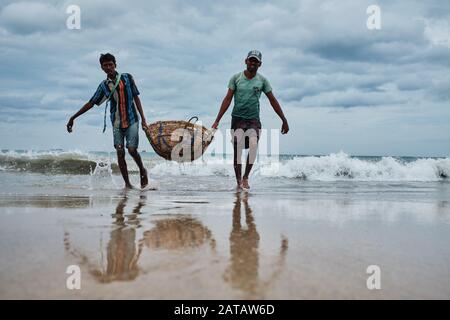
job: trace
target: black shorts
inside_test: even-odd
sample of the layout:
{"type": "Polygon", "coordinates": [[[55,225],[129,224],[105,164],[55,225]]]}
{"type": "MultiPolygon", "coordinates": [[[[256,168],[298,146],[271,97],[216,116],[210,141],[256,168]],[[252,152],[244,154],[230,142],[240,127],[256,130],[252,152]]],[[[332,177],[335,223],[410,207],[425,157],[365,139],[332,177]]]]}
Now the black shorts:
{"type": "Polygon", "coordinates": [[[246,133],[249,129],[253,131],[245,135],[245,143],[244,148],[247,149],[249,148],[249,138],[255,134],[259,142],[261,127],[261,123],[259,119],[246,119],[232,116],[231,126],[232,132],[233,143],[236,144],[239,142],[241,137],[237,133],[236,135],[238,129],[242,129],[241,133],[243,132],[246,133]]]}

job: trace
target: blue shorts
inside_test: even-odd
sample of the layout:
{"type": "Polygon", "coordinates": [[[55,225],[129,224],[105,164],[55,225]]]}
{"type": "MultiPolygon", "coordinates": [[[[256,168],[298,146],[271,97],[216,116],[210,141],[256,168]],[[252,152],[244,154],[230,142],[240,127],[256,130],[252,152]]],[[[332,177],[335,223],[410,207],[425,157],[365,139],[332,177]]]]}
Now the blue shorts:
{"type": "Polygon", "coordinates": [[[139,123],[137,120],[136,122],[127,128],[126,129],[116,128],[114,126],[113,130],[114,146],[116,149],[118,145],[124,145],[124,139],[126,139],[126,148],[132,147],[133,148],[138,148],[139,140],[139,123]]]}

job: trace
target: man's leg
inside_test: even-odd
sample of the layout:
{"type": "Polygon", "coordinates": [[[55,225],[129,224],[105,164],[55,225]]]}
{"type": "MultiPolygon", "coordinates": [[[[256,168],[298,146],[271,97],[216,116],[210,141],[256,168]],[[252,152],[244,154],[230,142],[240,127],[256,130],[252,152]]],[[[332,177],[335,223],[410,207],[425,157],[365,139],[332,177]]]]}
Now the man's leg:
{"type": "Polygon", "coordinates": [[[242,180],[242,151],[244,148],[245,139],[244,136],[244,130],[240,128],[236,128],[238,129],[232,129],[231,134],[232,134],[232,138],[234,150],[234,168],[237,184],[237,189],[241,188],[242,180]]]}
{"type": "Polygon", "coordinates": [[[117,153],[118,162],[119,168],[125,183],[125,187],[128,188],[132,188],[132,186],[129,180],[126,161],[125,160],[125,151],[123,145],[124,144],[119,144],[115,146],[117,153]]]}
{"type": "Polygon", "coordinates": [[[252,169],[254,163],[256,159],[257,148],[258,146],[258,141],[256,136],[252,136],[250,137],[249,138],[249,151],[247,157],[245,170],[243,178],[242,183],[243,188],[249,189],[250,187],[248,181],[249,175],[252,169]]]}
{"type": "Polygon", "coordinates": [[[241,169],[242,167],[241,161],[242,153],[242,148],[239,148],[239,144],[236,140],[238,139],[234,138],[233,147],[234,145],[234,169],[236,178],[237,186],[239,189],[241,187],[242,177],[241,169]]]}
{"type": "Polygon", "coordinates": [[[139,124],[140,123],[136,122],[128,128],[126,132],[127,148],[129,153],[132,157],[136,163],[139,169],[140,173],[141,188],[148,186],[148,181],[147,172],[143,165],[142,159],[137,150],[139,142],[139,124]]]}
{"type": "Polygon", "coordinates": [[[125,138],[124,133],[120,128],[113,127],[113,136],[114,146],[116,150],[117,154],[119,168],[122,176],[124,180],[126,189],[127,188],[132,188],[132,186],[129,180],[126,161],[125,160],[124,139],[125,138]]]}
{"type": "Polygon", "coordinates": [[[132,147],[128,147],[128,151],[136,163],[138,167],[140,172],[141,188],[143,188],[147,186],[148,185],[148,181],[147,172],[143,164],[141,157],[136,148],[132,147]]]}

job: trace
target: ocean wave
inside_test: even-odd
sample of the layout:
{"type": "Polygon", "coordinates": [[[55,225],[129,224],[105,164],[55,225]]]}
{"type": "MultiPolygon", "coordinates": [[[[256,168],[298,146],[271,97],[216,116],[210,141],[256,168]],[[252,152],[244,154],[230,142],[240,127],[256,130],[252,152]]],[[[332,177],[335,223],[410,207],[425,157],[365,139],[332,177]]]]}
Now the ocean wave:
{"type": "MultiPolygon", "coordinates": [[[[92,174],[98,166],[104,166],[105,160],[93,157],[91,154],[85,152],[74,150],[76,151],[26,151],[22,152],[12,151],[4,151],[0,153],[0,170],[4,171],[25,172],[52,174],[92,174]]],[[[113,163],[112,168],[113,172],[118,172],[118,167],[113,163]]]]}
{"type": "MultiPolygon", "coordinates": [[[[447,180],[450,176],[450,158],[419,158],[411,159],[387,157],[352,157],[343,152],[322,156],[297,156],[281,160],[280,159],[260,156],[253,168],[252,175],[257,177],[286,178],[313,181],[343,181],[347,180],[362,181],[440,181],[447,180]]],[[[92,175],[97,172],[108,170],[115,174],[120,174],[116,162],[115,155],[102,155],[78,151],[38,152],[8,152],[0,152],[0,171],[32,172],[50,174],[88,174],[92,175]]],[[[225,158],[216,156],[197,160],[192,163],[186,163],[180,164],[155,157],[143,157],[144,164],[148,168],[151,175],[164,176],[235,176],[231,157],[225,158]]],[[[133,160],[128,162],[128,168],[131,173],[139,172],[133,160]]]]}
{"type": "Polygon", "coordinates": [[[446,179],[450,177],[450,158],[443,158],[439,159],[429,158],[421,158],[408,162],[391,157],[383,157],[379,160],[365,160],[351,157],[341,151],[340,153],[317,157],[298,157],[281,164],[261,167],[261,174],[268,176],[280,176],[290,178],[296,178],[308,180],[327,181],[353,180],[358,181],[438,181],[446,179]]]}
{"type": "MultiPolygon", "coordinates": [[[[450,178],[450,158],[435,159],[431,158],[420,158],[409,162],[391,157],[382,157],[378,160],[358,159],[341,152],[324,156],[298,156],[288,160],[279,161],[276,159],[260,158],[255,164],[252,172],[253,176],[287,178],[314,181],[343,181],[347,180],[362,181],[439,181],[450,178]]],[[[171,162],[165,162],[158,164],[151,169],[151,173],[160,175],[217,176],[234,176],[234,170],[231,160],[215,159],[213,158],[186,164],[179,164],[171,162]]]]}

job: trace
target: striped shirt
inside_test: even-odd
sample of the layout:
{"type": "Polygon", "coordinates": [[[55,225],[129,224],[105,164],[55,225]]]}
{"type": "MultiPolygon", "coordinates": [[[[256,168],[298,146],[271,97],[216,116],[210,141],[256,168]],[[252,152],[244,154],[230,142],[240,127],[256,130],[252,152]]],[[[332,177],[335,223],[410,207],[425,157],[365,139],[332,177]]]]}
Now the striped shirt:
{"type": "MultiPolygon", "coordinates": [[[[137,110],[134,101],[134,97],[140,94],[138,90],[131,74],[123,73],[121,77],[120,81],[116,88],[110,101],[110,116],[113,127],[123,129],[127,128],[139,120],[137,110]]],[[[100,83],[95,93],[89,101],[94,104],[101,105],[109,96],[111,91],[114,87],[115,83],[112,79],[107,78],[100,83]]]]}

